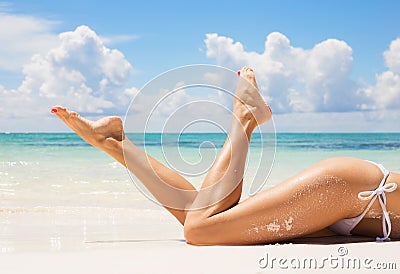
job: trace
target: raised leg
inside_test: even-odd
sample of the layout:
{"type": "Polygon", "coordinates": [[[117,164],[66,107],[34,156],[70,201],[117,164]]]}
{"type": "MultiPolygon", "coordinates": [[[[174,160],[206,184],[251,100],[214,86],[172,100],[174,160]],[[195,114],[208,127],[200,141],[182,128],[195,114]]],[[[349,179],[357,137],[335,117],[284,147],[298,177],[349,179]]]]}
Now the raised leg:
{"type": "Polygon", "coordinates": [[[187,215],[185,226],[185,237],[188,243],[202,245],[234,244],[238,245],[263,243],[282,240],[306,235],[319,231],[345,215],[350,214],[348,210],[337,211],[339,198],[350,198],[350,190],[348,184],[343,180],[333,175],[326,176],[325,170],[321,168],[313,168],[288,180],[276,187],[252,197],[237,205],[241,192],[245,160],[251,135],[256,126],[268,120],[271,116],[271,111],[259,94],[255,80],[253,71],[246,67],[240,71],[241,79],[238,84],[236,94],[238,98],[234,103],[234,111],[228,138],[216,161],[205,179],[194,204],[201,205],[198,210],[190,211],[187,215]]]}
{"type": "Polygon", "coordinates": [[[175,201],[174,205],[165,208],[170,212],[183,224],[186,218],[187,210],[183,210],[191,206],[197,194],[196,188],[184,178],[175,172],[166,167],[131,143],[124,135],[122,123],[120,117],[107,117],[94,122],[81,117],[75,112],[69,111],[62,107],[57,106],[52,108],[52,112],[80,136],[83,140],[105,152],[114,158],[137,176],[153,195],[157,199],[164,205],[171,205],[171,201],[175,201]],[[183,190],[187,191],[175,191],[174,188],[183,190]]]}
{"type": "Polygon", "coordinates": [[[193,209],[203,208],[205,210],[198,210],[191,215],[204,214],[204,217],[208,217],[229,208],[238,202],[241,195],[244,170],[247,152],[251,135],[255,127],[269,120],[272,114],[270,109],[261,96],[258,89],[253,70],[247,67],[243,67],[240,71],[240,75],[235,95],[233,111],[229,133],[224,145],[212,167],[208,173],[203,183],[200,191],[193,206],[193,209]]]}

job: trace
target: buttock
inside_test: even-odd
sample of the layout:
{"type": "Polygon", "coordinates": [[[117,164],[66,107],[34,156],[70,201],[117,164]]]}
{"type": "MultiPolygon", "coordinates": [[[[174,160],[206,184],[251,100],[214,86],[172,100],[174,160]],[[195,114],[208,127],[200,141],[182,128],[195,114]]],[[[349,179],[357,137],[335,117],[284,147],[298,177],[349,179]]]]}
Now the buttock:
{"type": "MultiPolygon", "coordinates": [[[[380,204],[377,199],[366,213],[365,216],[353,230],[353,233],[362,235],[373,236],[378,232],[378,235],[382,235],[382,209],[380,204]]],[[[386,199],[386,207],[391,223],[392,230],[391,233],[391,238],[400,238],[400,192],[398,188],[392,192],[385,193],[386,199]]],[[[400,174],[390,172],[388,177],[385,183],[385,185],[392,182],[400,186],[400,174]]]]}
{"type": "MultiPolygon", "coordinates": [[[[355,166],[356,172],[360,172],[360,168],[365,168],[363,175],[367,174],[370,175],[370,181],[373,175],[369,174],[377,170],[380,174],[380,180],[379,184],[375,184],[365,190],[358,192],[357,197],[363,209],[361,213],[338,221],[329,226],[329,229],[339,234],[346,235],[350,235],[353,233],[368,235],[380,235],[377,229],[376,219],[381,219],[383,237],[377,237],[377,240],[387,240],[392,232],[392,224],[390,216],[391,215],[389,209],[388,211],[387,195],[395,192],[397,188],[397,182],[390,181],[395,179],[392,174],[389,179],[390,172],[382,165],[369,161],[364,161],[364,163],[354,160],[359,163],[355,166]],[[374,214],[375,211],[381,213],[379,214],[374,214]],[[364,207],[363,202],[367,203],[364,207]],[[381,208],[376,209],[377,205],[381,208]],[[369,163],[369,167],[365,165],[369,163]],[[367,213],[370,215],[367,217],[367,213]]],[[[364,185],[361,183],[359,184],[354,184],[354,186],[364,185]]]]}
{"type": "MultiPolygon", "coordinates": [[[[392,192],[387,192],[385,193],[386,199],[386,207],[389,213],[389,215],[393,215],[393,219],[395,219],[400,220],[400,188],[398,187],[397,189],[392,192]]],[[[368,211],[365,216],[366,218],[375,219],[380,219],[382,212],[380,204],[378,200],[376,200],[368,211]]],[[[399,187],[400,185],[400,178],[399,174],[389,172],[389,175],[384,185],[386,185],[389,183],[396,183],[399,187]]]]}

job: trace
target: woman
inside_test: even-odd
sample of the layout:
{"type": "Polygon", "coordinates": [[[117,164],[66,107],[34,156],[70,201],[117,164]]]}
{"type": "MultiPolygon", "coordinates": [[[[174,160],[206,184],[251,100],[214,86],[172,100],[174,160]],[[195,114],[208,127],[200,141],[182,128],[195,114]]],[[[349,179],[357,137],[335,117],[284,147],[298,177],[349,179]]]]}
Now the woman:
{"type": "Polygon", "coordinates": [[[259,93],[253,70],[245,66],[238,72],[239,76],[228,137],[216,160],[207,175],[199,192],[184,178],[149,156],[134,145],[124,135],[121,118],[115,117],[107,117],[94,122],[82,118],[75,112],[69,111],[62,107],[53,107],[51,111],[87,142],[109,154],[132,172],[148,189],[158,201],[184,225],[184,232],[187,243],[195,245],[240,245],[268,243],[302,237],[329,235],[351,235],[379,236],[376,240],[386,240],[390,237],[400,238],[400,192],[395,190],[400,180],[400,174],[390,173],[382,166],[372,162],[353,158],[335,158],[322,161],[277,185],[239,203],[242,189],[242,180],[247,152],[251,135],[254,129],[271,118],[272,112],[259,93]],[[182,192],[169,191],[168,188],[187,190],[182,192]],[[171,206],[171,200],[176,203],[171,206]]]}

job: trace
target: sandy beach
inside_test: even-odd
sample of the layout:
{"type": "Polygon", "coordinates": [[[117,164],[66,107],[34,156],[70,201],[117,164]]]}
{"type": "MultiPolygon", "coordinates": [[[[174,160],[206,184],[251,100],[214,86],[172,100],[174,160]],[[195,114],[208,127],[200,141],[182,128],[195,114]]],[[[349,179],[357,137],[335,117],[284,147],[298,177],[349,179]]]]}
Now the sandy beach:
{"type": "MultiPolygon", "coordinates": [[[[11,274],[16,273],[130,273],[308,273],[318,271],[322,273],[370,273],[374,270],[381,268],[379,273],[396,273],[400,267],[399,253],[400,243],[395,241],[382,243],[373,242],[373,240],[359,237],[336,237],[318,238],[296,242],[254,246],[219,246],[205,247],[191,246],[185,243],[181,229],[174,220],[161,212],[157,220],[152,213],[135,217],[137,225],[116,225],[115,231],[119,236],[113,240],[106,231],[111,228],[106,224],[101,227],[85,227],[90,236],[83,241],[79,240],[79,228],[70,222],[63,223],[58,219],[56,227],[40,226],[31,221],[24,226],[25,236],[21,234],[24,248],[18,251],[2,250],[0,265],[1,273],[11,274]],[[44,236],[49,234],[57,235],[47,241],[44,236]],[[48,227],[44,232],[43,227],[48,227]]],[[[29,220],[29,216],[36,215],[36,220],[49,218],[49,213],[19,213],[21,218],[29,220]]],[[[113,216],[120,218],[127,213],[115,211],[113,216]]],[[[68,222],[68,217],[63,216],[64,220],[68,222]]]]}
{"type": "Polygon", "coordinates": [[[182,227],[164,210],[151,202],[145,202],[140,209],[113,208],[113,209],[83,207],[74,209],[58,207],[47,209],[40,208],[5,210],[1,213],[2,220],[11,223],[12,232],[6,229],[11,227],[3,226],[0,260],[1,273],[13,274],[18,273],[138,273],[306,273],[318,271],[322,273],[368,273],[378,269],[384,273],[396,273],[400,267],[400,259],[399,254],[400,242],[375,242],[374,239],[359,237],[335,237],[312,238],[273,244],[252,246],[215,246],[205,247],[188,245],[184,240],[182,227]]]}
{"type": "Polygon", "coordinates": [[[290,259],[303,256],[309,258],[320,258],[320,263],[324,257],[329,258],[331,254],[336,255],[339,248],[347,248],[350,254],[344,258],[365,260],[377,262],[396,262],[397,270],[390,269],[386,270],[380,269],[378,273],[397,273],[399,264],[397,253],[400,244],[394,242],[382,245],[368,243],[360,244],[334,245],[278,245],[243,247],[193,247],[180,242],[168,241],[154,242],[123,243],[110,247],[103,246],[93,250],[84,250],[73,252],[47,253],[30,253],[2,255],[0,266],[3,273],[141,273],[272,273],[308,273],[317,271],[321,273],[371,273],[377,265],[366,264],[366,268],[341,267],[341,260],[332,263],[332,268],[328,263],[324,268],[316,267],[293,269],[297,267],[293,262],[293,267],[288,263],[290,259]],[[260,261],[266,253],[277,258],[288,258],[287,263],[279,265],[276,260],[273,266],[262,269],[260,261]]]}

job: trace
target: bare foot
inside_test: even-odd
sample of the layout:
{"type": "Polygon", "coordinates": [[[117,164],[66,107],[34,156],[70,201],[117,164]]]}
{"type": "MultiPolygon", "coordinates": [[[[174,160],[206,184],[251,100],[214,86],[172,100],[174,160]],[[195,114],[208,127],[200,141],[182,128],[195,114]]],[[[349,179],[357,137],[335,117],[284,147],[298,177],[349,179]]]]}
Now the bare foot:
{"type": "Polygon", "coordinates": [[[235,109],[239,112],[236,114],[248,115],[250,111],[251,116],[255,118],[257,124],[259,125],[271,119],[272,115],[272,112],[270,108],[265,102],[259,92],[254,73],[253,69],[246,66],[240,70],[240,78],[238,82],[236,91],[235,96],[235,102],[234,111],[235,109]],[[245,106],[245,108],[242,107],[245,106]]]}
{"type": "Polygon", "coordinates": [[[124,138],[124,135],[122,121],[119,117],[106,117],[96,121],[91,121],[81,117],[79,114],[73,111],[70,111],[63,107],[59,106],[52,107],[52,112],[59,118],[69,127],[74,131],[84,140],[88,143],[92,145],[101,149],[106,149],[111,146],[115,146],[117,142],[121,142],[124,138]]]}

